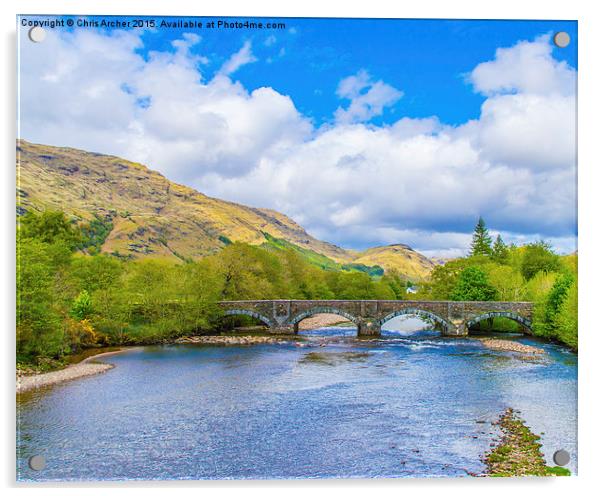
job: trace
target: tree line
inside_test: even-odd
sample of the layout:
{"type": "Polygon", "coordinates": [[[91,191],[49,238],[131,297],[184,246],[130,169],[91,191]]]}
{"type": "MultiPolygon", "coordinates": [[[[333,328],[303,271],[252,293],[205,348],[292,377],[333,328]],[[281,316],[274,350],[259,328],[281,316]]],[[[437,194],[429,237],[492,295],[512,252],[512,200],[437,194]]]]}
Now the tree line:
{"type": "MultiPolygon", "coordinates": [[[[470,253],[467,257],[452,260],[433,269],[429,281],[422,284],[416,297],[435,300],[476,301],[530,301],[534,303],[533,331],[535,335],[559,341],[577,351],[578,345],[577,290],[577,254],[560,256],[554,252],[549,244],[543,241],[534,242],[521,246],[507,245],[499,234],[493,242],[484,220],[480,218],[474,230],[470,253]]],[[[518,325],[506,319],[496,319],[492,326],[497,330],[514,330],[518,325]]]]}
{"type": "MultiPolygon", "coordinates": [[[[61,212],[47,211],[42,213],[28,213],[20,218],[17,234],[17,357],[19,362],[38,364],[57,359],[91,346],[153,343],[190,333],[208,332],[225,325],[216,302],[223,300],[266,299],[405,299],[408,281],[395,271],[373,278],[367,273],[324,269],[308,262],[296,250],[267,248],[232,242],[220,251],[196,261],[178,264],[164,260],[151,258],[128,260],[101,253],[89,238],[98,235],[94,225],[77,226],[61,212]]],[[[452,260],[434,269],[429,280],[420,284],[414,299],[470,301],[475,300],[531,301],[535,304],[533,330],[536,335],[557,340],[577,350],[577,255],[559,256],[543,241],[520,246],[506,245],[500,235],[493,241],[483,220],[478,219],[469,256],[452,260]]],[[[497,330],[515,330],[515,323],[496,320],[493,324],[497,330]]]]}
{"type": "Polygon", "coordinates": [[[195,261],[179,264],[159,259],[126,260],[99,252],[91,237],[98,237],[95,223],[79,226],[69,221],[62,212],[46,211],[42,213],[28,213],[20,218],[17,235],[17,362],[29,364],[44,364],[91,346],[153,343],[190,333],[203,333],[224,325],[217,302],[221,300],[256,299],[399,299],[405,296],[407,281],[394,271],[376,279],[367,273],[326,270],[304,261],[302,255],[291,249],[272,250],[242,243],[232,243],[217,253],[195,261]]]}

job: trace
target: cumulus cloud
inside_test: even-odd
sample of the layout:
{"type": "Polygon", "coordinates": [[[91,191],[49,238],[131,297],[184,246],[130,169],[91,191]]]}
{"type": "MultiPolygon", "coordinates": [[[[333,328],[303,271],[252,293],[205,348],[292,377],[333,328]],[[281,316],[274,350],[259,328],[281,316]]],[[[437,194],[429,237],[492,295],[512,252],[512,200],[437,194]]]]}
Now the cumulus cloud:
{"type": "Polygon", "coordinates": [[[337,94],[340,98],[351,100],[346,110],[339,106],[335,113],[335,118],[337,122],[344,123],[351,123],[368,121],[374,117],[382,115],[384,108],[393,105],[403,96],[402,92],[387,84],[380,80],[374,82],[368,72],[364,70],[360,70],[356,75],[349,76],[341,81],[337,89],[337,94]]]}
{"type": "Polygon", "coordinates": [[[469,75],[468,79],[474,86],[476,90],[486,95],[520,92],[535,95],[574,95],[576,87],[576,71],[565,62],[554,59],[552,55],[552,45],[550,41],[550,34],[539,36],[534,42],[521,41],[512,47],[506,48],[497,48],[494,60],[479,64],[469,75]]]}
{"type": "Polygon", "coordinates": [[[244,65],[255,62],[258,60],[251,52],[251,42],[246,40],[240,50],[234,54],[225,62],[220,71],[223,74],[227,75],[231,75],[244,65]]]}
{"type": "MultiPolygon", "coordinates": [[[[298,113],[291,99],[265,86],[250,92],[222,72],[206,83],[202,68],[204,59],[190,54],[190,48],[201,41],[195,34],[173,42],[174,51],[150,51],[146,60],[136,52],[143,44],[136,34],[116,31],[109,35],[85,30],[71,33],[50,32],[44,44],[33,44],[23,40],[20,98],[21,104],[21,131],[24,138],[43,143],[71,146],[114,154],[149,164],[174,180],[190,183],[213,170],[225,175],[242,175],[257,165],[259,158],[272,149],[278,149],[303,140],[311,130],[310,122],[298,113]]],[[[230,58],[229,71],[248,57],[246,46],[230,58]]]]}
{"type": "Polygon", "coordinates": [[[406,243],[430,255],[459,255],[467,249],[472,228],[480,214],[510,242],[547,238],[562,250],[573,250],[576,226],[575,99],[575,70],[553,58],[549,37],[545,36],[496,51],[495,59],[478,64],[466,78],[476,91],[486,95],[479,118],[455,127],[445,125],[435,116],[424,119],[402,118],[390,125],[375,126],[369,122],[402,97],[402,92],[362,71],[341,80],[336,95],[350,103],[336,110],[333,123],[317,128],[299,112],[291,98],[265,86],[250,92],[229,77],[242,65],[254,61],[250,41],[228,59],[216,76],[206,74],[206,58],[192,52],[202,51],[202,40],[194,34],[172,42],[172,49],[140,55],[143,45],[140,36],[130,32],[104,33],[85,30],[69,33],[49,32],[45,43],[35,44],[22,40],[20,93],[21,136],[31,141],[110,153],[148,164],[176,181],[187,183],[210,195],[281,211],[291,216],[318,237],[349,247],[361,248],[379,244],[406,243]]]}

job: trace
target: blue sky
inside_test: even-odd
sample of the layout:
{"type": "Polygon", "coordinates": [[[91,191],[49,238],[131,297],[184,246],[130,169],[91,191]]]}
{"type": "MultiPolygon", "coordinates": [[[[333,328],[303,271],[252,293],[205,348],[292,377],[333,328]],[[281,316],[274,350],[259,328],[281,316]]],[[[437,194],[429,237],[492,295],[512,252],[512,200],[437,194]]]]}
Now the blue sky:
{"type": "Polygon", "coordinates": [[[482,214],[493,230],[518,243],[544,238],[549,240],[561,251],[573,251],[576,242],[575,123],[577,24],[571,21],[492,21],[263,18],[253,20],[286,22],[285,30],[205,29],[110,30],[75,28],[50,30],[47,41],[35,45],[26,39],[27,28],[21,28],[21,137],[34,141],[115,154],[147,164],[173,180],[188,184],[207,194],[260,207],[273,208],[293,217],[316,236],[357,250],[378,244],[407,243],[430,255],[457,255],[466,251],[474,222],[482,214]],[[550,36],[559,30],[568,32],[573,42],[563,50],[554,46],[550,36]]]}
{"type": "MultiPolygon", "coordinates": [[[[473,92],[463,77],[480,62],[493,58],[497,47],[510,46],[520,40],[530,40],[543,33],[565,31],[576,41],[577,25],[575,21],[495,21],[384,19],[310,19],[265,18],[286,23],[286,30],[226,32],[215,30],[194,31],[203,36],[203,42],[191,51],[203,55],[211,54],[206,67],[210,74],[218,71],[222,63],[246,41],[251,40],[259,62],[241,67],[236,76],[249,90],[268,85],[280,92],[291,96],[300,111],[314,118],[318,123],[327,122],[340,103],[334,94],[340,79],[362,67],[395,87],[402,88],[406,96],[382,116],[373,120],[374,124],[392,123],[401,116],[420,117],[438,116],[446,124],[459,124],[478,117],[484,97],[473,92]]],[[[144,38],[145,45],[141,53],[151,50],[170,50],[173,38],[179,38],[185,30],[165,31],[147,32],[144,38]]],[[[563,49],[554,47],[553,56],[577,68],[577,44],[563,49]]],[[[242,22],[248,18],[231,18],[242,22]]]]}

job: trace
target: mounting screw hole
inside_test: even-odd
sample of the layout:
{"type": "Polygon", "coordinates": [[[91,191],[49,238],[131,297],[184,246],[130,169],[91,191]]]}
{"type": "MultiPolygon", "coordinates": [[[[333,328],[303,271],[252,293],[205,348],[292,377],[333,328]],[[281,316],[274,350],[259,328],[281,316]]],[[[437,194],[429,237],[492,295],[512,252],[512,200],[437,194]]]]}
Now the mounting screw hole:
{"type": "Polygon", "coordinates": [[[560,48],[564,48],[568,46],[570,42],[570,37],[568,33],[564,32],[557,32],[554,36],[553,40],[555,45],[560,48]]]}
{"type": "Polygon", "coordinates": [[[31,41],[36,43],[40,43],[43,42],[46,36],[46,32],[42,27],[38,26],[33,26],[29,31],[28,35],[31,41]]]}
{"type": "Polygon", "coordinates": [[[29,466],[32,470],[39,471],[43,470],[44,469],[46,465],[46,461],[44,456],[40,455],[34,455],[29,458],[29,466]]]}
{"type": "Polygon", "coordinates": [[[562,449],[557,451],[556,451],[553,456],[553,460],[556,465],[560,466],[564,466],[568,464],[570,460],[570,456],[568,452],[566,450],[562,449]]]}

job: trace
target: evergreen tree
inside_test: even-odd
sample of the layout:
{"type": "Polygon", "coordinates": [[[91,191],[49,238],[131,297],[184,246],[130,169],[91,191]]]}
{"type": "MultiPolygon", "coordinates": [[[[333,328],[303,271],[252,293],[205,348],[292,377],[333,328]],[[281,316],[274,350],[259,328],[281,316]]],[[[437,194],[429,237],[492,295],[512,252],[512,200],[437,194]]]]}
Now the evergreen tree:
{"type": "Polygon", "coordinates": [[[493,245],[492,250],[492,257],[496,262],[500,263],[504,263],[508,260],[509,251],[507,246],[504,242],[499,233],[493,245]]]}
{"type": "Polygon", "coordinates": [[[491,249],[492,240],[489,234],[489,232],[482,217],[479,217],[478,223],[475,227],[472,240],[471,247],[471,256],[485,255],[487,256],[492,254],[492,247],[491,249]]]}

